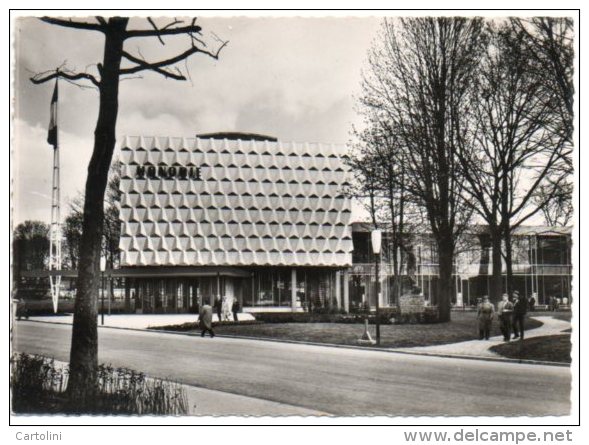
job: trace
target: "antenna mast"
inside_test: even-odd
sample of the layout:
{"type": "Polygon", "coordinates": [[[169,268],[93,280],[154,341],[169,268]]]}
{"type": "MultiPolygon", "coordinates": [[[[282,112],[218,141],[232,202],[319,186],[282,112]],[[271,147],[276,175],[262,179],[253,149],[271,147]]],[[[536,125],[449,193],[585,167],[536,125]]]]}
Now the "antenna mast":
{"type": "MultiPolygon", "coordinates": [[[[50,229],[50,249],[49,264],[51,293],[53,304],[54,313],[57,313],[58,302],[61,284],[61,275],[55,272],[61,271],[62,262],[61,261],[61,244],[62,238],[60,208],[60,159],[58,129],[58,109],[56,100],[52,105],[52,110],[56,134],[55,135],[55,143],[53,153],[52,184],[51,224],[50,229]]],[[[57,89],[57,76],[56,81],[56,91],[57,89]]]]}

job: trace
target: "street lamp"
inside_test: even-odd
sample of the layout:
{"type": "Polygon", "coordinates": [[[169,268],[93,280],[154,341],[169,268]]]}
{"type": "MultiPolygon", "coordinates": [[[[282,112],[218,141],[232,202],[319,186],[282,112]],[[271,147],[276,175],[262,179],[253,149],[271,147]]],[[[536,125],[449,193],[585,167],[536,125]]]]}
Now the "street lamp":
{"type": "Polygon", "coordinates": [[[104,292],[105,294],[104,285],[104,273],[106,269],[106,259],[103,255],[100,259],[100,267],[102,280],[101,281],[101,325],[104,325],[104,314],[105,310],[104,305],[104,292]]]}
{"type": "Polygon", "coordinates": [[[380,331],[379,308],[380,286],[379,268],[381,248],[382,236],[382,232],[378,229],[374,229],[371,234],[372,247],[375,258],[375,272],[376,278],[375,282],[376,298],[376,344],[380,346],[380,331]]]}

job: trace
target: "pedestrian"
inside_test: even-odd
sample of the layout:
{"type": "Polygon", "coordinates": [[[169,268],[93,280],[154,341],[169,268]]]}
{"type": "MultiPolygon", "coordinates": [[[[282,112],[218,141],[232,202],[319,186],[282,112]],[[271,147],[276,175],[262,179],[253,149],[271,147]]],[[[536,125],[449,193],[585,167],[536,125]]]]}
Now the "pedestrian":
{"type": "Polygon", "coordinates": [[[509,301],[508,294],[505,292],[502,296],[502,301],[499,302],[497,310],[498,315],[500,323],[500,330],[503,335],[504,341],[509,341],[511,336],[511,328],[513,309],[513,304],[509,301]]]}
{"type": "Polygon", "coordinates": [[[535,297],[535,292],[534,294],[533,292],[528,301],[528,308],[530,312],[534,311],[535,309],[536,300],[535,297]]]}
{"type": "Polygon", "coordinates": [[[238,300],[234,298],[233,302],[231,310],[232,310],[233,316],[233,320],[236,322],[238,322],[238,315],[237,315],[240,310],[240,304],[238,300]]]}
{"type": "Polygon", "coordinates": [[[222,313],[221,315],[222,308],[222,304],[221,299],[217,296],[214,301],[213,307],[217,315],[219,324],[222,320],[222,313]]]}
{"type": "Polygon", "coordinates": [[[206,304],[201,307],[199,314],[199,321],[201,332],[201,337],[204,337],[206,332],[209,332],[211,339],[215,336],[212,326],[212,319],[213,311],[211,305],[206,304]]]}
{"type": "Polygon", "coordinates": [[[525,316],[527,312],[527,303],[524,299],[519,296],[519,292],[517,290],[513,292],[513,325],[514,339],[519,338],[524,339],[524,322],[525,316]]]}
{"type": "Polygon", "coordinates": [[[488,296],[484,295],[482,303],[478,307],[477,315],[479,331],[479,339],[482,340],[484,339],[487,340],[489,339],[492,322],[495,313],[495,309],[492,303],[490,303],[488,296]]]}
{"type": "Polygon", "coordinates": [[[230,315],[231,313],[228,300],[226,296],[223,296],[222,299],[221,307],[221,311],[223,319],[223,321],[230,321],[230,315]]]}

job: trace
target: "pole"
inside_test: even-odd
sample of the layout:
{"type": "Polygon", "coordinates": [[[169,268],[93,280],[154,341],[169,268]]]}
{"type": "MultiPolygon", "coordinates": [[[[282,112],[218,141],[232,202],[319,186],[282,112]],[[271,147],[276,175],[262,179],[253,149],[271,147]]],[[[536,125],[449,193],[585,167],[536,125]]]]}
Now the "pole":
{"type": "MultiPolygon", "coordinates": [[[[52,117],[56,132],[55,137],[55,144],[53,148],[52,190],[51,220],[50,233],[50,248],[49,271],[60,271],[62,266],[61,261],[61,228],[60,223],[61,219],[60,214],[60,158],[58,128],[58,99],[52,105],[52,117]]],[[[50,274],[50,286],[54,312],[57,313],[58,303],[61,284],[61,275],[56,275],[50,274]]],[[[58,76],[55,83],[56,93],[58,86],[58,76]]]]}
{"type": "Polygon", "coordinates": [[[105,310],[104,305],[104,272],[102,271],[101,290],[102,290],[101,301],[101,325],[104,325],[104,314],[105,310]]]}
{"type": "Polygon", "coordinates": [[[108,293],[108,314],[110,317],[111,313],[111,301],[113,296],[113,292],[112,285],[113,285],[112,280],[112,276],[109,276],[108,279],[108,286],[106,286],[108,293]]]}
{"type": "Polygon", "coordinates": [[[376,344],[380,346],[380,330],[379,309],[380,287],[379,270],[380,254],[375,254],[375,263],[376,281],[375,285],[376,295],[376,344]]]}

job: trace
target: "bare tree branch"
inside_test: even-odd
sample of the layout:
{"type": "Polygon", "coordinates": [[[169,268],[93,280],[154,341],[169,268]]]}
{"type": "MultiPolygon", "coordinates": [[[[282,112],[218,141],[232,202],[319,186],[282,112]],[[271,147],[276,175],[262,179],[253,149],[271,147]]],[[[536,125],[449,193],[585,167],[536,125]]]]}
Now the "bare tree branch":
{"type": "Polygon", "coordinates": [[[132,30],[126,31],[126,38],[145,37],[159,37],[167,35],[174,35],[196,33],[200,33],[202,28],[196,25],[189,25],[191,26],[176,27],[172,27],[159,29],[149,30],[132,30]]]}
{"type": "Polygon", "coordinates": [[[215,53],[193,46],[187,50],[173,57],[157,62],[148,62],[132,55],[125,51],[123,51],[123,57],[138,65],[134,67],[119,70],[121,74],[132,74],[146,70],[151,70],[159,73],[167,77],[173,78],[177,80],[186,80],[185,76],[181,74],[174,74],[160,68],[175,64],[190,57],[192,54],[199,53],[205,54],[217,60],[221,50],[228,44],[228,40],[219,47],[215,53]]]}
{"type": "Polygon", "coordinates": [[[59,77],[68,80],[72,81],[81,80],[88,80],[93,83],[96,87],[100,87],[100,81],[92,75],[88,73],[71,73],[59,70],[56,70],[47,75],[46,76],[44,72],[39,75],[32,76],[30,79],[32,83],[36,84],[40,84],[48,81],[55,78],[59,77]]]}
{"type": "Polygon", "coordinates": [[[75,21],[72,19],[62,19],[50,17],[43,17],[39,19],[47,23],[64,27],[77,29],[97,31],[104,32],[106,27],[106,23],[103,18],[102,21],[98,20],[100,22],[98,24],[85,22],[75,21]]]}
{"type": "MultiPolygon", "coordinates": [[[[186,77],[180,73],[174,73],[161,68],[157,63],[150,63],[146,61],[136,57],[124,51],[123,52],[123,56],[130,61],[137,64],[135,67],[123,69],[119,70],[121,75],[133,74],[141,71],[150,70],[160,74],[165,77],[169,77],[178,80],[186,80],[186,77]]],[[[166,66],[165,64],[160,66],[166,66]]]]}
{"type": "Polygon", "coordinates": [[[161,37],[160,31],[159,29],[153,21],[151,17],[147,17],[148,22],[149,22],[157,33],[158,40],[159,40],[161,44],[165,46],[165,43],[161,37]]]}

